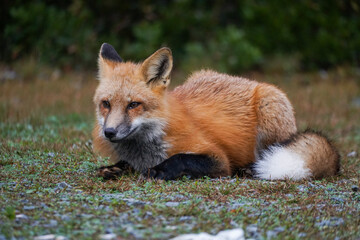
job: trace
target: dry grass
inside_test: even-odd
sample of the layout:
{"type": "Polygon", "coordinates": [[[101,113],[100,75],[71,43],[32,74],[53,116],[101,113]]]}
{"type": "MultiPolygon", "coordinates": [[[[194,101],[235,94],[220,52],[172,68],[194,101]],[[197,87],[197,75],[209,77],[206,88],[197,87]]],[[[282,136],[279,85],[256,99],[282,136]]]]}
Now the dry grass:
{"type": "Polygon", "coordinates": [[[46,116],[76,113],[77,114],[89,116],[93,113],[93,106],[92,99],[97,83],[94,74],[74,73],[72,74],[67,74],[59,78],[46,80],[42,79],[28,79],[25,81],[7,81],[0,84],[0,98],[1,106],[0,121],[5,122],[23,122],[24,120],[39,119],[46,116]]]}

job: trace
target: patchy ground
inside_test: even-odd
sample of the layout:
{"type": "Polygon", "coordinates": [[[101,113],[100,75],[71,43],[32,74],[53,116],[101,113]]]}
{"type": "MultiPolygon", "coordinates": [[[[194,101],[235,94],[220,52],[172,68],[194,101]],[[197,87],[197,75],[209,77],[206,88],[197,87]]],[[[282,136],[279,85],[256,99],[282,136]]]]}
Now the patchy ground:
{"type": "Polygon", "coordinates": [[[120,239],[167,239],[185,233],[207,232],[213,234],[225,229],[243,228],[246,238],[261,239],[360,239],[360,193],[359,189],[360,163],[360,75],[355,71],[338,70],[328,73],[281,75],[270,75],[250,74],[253,78],[277,84],[287,92],[296,109],[299,129],[304,129],[308,126],[323,130],[334,139],[342,156],[342,171],[340,176],[316,181],[265,181],[242,178],[205,179],[193,180],[184,179],[169,182],[143,180],[137,175],[125,176],[115,181],[103,181],[94,175],[96,167],[107,164],[107,160],[94,155],[91,149],[91,132],[93,106],[91,100],[96,83],[92,76],[72,74],[58,78],[13,80],[0,83],[0,239],[26,239],[48,234],[66,237],[70,239],[95,239],[107,236],[116,236],[120,239]]]}

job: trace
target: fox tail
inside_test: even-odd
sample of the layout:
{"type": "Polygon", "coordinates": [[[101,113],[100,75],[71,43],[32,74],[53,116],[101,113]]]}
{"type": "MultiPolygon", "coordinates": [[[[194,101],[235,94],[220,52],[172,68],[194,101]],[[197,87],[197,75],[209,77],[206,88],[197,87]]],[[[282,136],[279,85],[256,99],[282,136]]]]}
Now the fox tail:
{"type": "Polygon", "coordinates": [[[263,179],[270,179],[274,180],[281,179],[291,179],[296,180],[312,178],[320,178],[337,174],[340,168],[340,155],[329,139],[320,133],[312,130],[307,130],[304,132],[295,134],[287,140],[283,142],[274,144],[262,151],[255,163],[253,168],[255,172],[255,177],[263,179]]]}

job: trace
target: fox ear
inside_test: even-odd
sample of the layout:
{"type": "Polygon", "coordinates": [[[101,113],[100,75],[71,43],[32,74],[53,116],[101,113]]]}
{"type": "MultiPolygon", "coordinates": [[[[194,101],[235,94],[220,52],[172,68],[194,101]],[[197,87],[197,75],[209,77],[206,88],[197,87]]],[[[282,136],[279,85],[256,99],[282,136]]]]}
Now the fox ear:
{"type": "Polygon", "coordinates": [[[103,43],[100,49],[99,58],[98,57],[99,72],[100,78],[104,77],[115,67],[117,63],[123,62],[122,58],[119,56],[115,49],[111,45],[107,43],[103,43]]]}
{"type": "Polygon", "coordinates": [[[143,74],[148,85],[152,86],[150,87],[161,86],[166,87],[170,81],[170,74],[172,69],[173,63],[172,53],[170,49],[165,47],[160,49],[153,54],[144,61],[141,67],[142,74],[143,74]]]}

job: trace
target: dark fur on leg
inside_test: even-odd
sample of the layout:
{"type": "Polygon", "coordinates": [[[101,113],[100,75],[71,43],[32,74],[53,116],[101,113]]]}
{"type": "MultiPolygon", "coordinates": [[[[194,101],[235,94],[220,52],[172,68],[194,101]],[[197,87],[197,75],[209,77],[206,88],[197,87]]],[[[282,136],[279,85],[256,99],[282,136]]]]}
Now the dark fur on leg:
{"type": "Polygon", "coordinates": [[[224,175],[219,163],[214,159],[206,155],[186,154],[176,154],[155,167],[149,169],[145,176],[156,179],[173,180],[185,175],[189,176],[192,178],[197,178],[205,176],[216,177],[224,175]]]}
{"type": "Polygon", "coordinates": [[[127,173],[134,172],[134,170],[127,162],[123,161],[119,161],[119,162],[113,165],[109,166],[104,166],[97,169],[97,176],[100,177],[101,177],[106,180],[115,179],[118,177],[127,173]]]}

